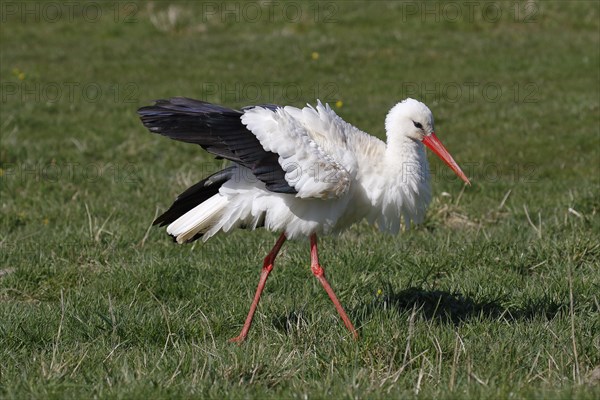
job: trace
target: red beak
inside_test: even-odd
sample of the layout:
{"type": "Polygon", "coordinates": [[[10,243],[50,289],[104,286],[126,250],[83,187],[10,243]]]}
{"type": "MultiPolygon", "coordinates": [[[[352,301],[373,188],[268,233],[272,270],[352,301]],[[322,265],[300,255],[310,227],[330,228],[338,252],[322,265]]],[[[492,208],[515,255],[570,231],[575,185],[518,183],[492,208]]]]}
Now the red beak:
{"type": "Polygon", "coordinates": [[[431,134],[424,137],[423,142],[427,147],[431,150],[449,166],[464,182],[470,185],[470,181],[469,180],[444,146],[433,132],[431,134]]]}

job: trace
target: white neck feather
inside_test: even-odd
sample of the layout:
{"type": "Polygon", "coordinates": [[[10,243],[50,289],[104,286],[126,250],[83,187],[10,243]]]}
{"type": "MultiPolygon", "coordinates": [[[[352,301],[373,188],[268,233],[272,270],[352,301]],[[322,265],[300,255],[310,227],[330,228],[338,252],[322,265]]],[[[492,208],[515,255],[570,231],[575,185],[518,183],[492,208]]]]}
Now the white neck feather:
{"type": "Polygon", "coordinates": [[[400,222],[402,218],[405,229],[411,226],[411,222],[420,223],[424,220],[426,208],[430,201],[431,195],[429,184],[429,169],[424,147],[421,142],[399,135],[389,137],[384,160],[385,188],[379,193],[380,197],[378,202],[380,214],[377,223],[381,230],[397,233],[401,227],[400,222]]]}

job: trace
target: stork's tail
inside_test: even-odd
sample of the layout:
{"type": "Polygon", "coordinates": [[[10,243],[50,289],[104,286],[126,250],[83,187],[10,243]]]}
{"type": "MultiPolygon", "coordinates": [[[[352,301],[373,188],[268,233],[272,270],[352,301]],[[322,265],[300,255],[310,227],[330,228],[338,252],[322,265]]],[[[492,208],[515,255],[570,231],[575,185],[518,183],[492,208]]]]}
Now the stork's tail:
{"type": "Polygon", "coordinates": [[[168,225],[167,232],[179,243],[191,242],[201,237],[214,226],[221,216],[228,202],[227,198],[219,194],[220,187],[232,177],[237,167],[233,166],[216,173],[197,183],[178,196],[169,209],[155,220],[152,224],[161,226],[168,225]]]}
{"type": "MultiPolygon", "coordinates": [[[[216,194],[183,215],[176,220],[167,227],[167,233],[173,237],[179,243],[186,243],[197,239],[201,237],[217,223],[222,215],[227,203],[227,198],[219,194],[216,194]]],[[[209,235],[203,238],[208,240],[209,235]]]]}

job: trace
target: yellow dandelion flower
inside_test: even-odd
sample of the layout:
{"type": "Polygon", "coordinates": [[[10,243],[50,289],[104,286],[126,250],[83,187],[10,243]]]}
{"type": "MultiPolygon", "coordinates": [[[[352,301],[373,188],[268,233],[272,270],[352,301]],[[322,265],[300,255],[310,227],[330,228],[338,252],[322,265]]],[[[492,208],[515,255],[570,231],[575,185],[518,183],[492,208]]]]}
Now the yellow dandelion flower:
{"type": "Polygon", "coordinates": [[[24,72],[19,69],[19,68],[16,67],[12,69],[12,74],[20,80],[24,80],[26,76],[24,72]]]}
{"type": "Polygon", "coordinates": [[[382,289],[378,289],[377,292],[377,296],[381,296],[383,292],[382,289]]]}
{"type": "Polygon", "coordinates": [[[49,220],[48,218],[44,218],[42,222],[44,224],[42,225],[47,225],[49,224],[49,220]]]}
{"type": "Polygon", "coordinates": [[[311,56],[312,60],[316,60],[315,61],[319,59],[319,53],[315,51],[311,53],[311,56]]]}
{"type": "Polygon", "coordinates": [[[337,108],[341,108],[343,105],[343,101],[341,100],[337,100],[339,101],[336,101],[335,105],[337,108]]]}

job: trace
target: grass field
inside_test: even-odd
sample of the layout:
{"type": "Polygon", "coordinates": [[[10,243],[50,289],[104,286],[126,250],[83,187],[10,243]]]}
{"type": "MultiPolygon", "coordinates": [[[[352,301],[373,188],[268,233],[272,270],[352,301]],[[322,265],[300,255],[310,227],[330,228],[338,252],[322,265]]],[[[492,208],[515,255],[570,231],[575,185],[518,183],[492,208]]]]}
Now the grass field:
{"type": "Polygon", "coordinates": [[[1,2],[0,299],[0,397],[4,399],[45,398],[276,398],[597,399],[600,395],[600,9],[599,2],[291,2],[59,2],[1,2]],[[382,138],[385,113],[398,101],[409,96],[423,100],[434,111],[437,133],[474,183],[467,188],[430,154],[434,196],[426,224],[397,236],[387,236],[362,223],[340,236],[321,239],[321,257],[329,279],[360,333],[360,341],[352,341],[322,288],[310,273],[307,241],[287,243],[269,280],[247,342],[238,347],[226,341],[239,333],[254,292],[262,260],[276,239],[275,233],[239,231],[188,246],[175,246],[162,229],[150,229],[151,221],[187,186],[223,165],[195,146],[175,142],[145,131],[135,111],[155,99],[179,94],[238,107],[253,103],[305,104],[319,98],[332,104],[342,118],[382,138]]]}

